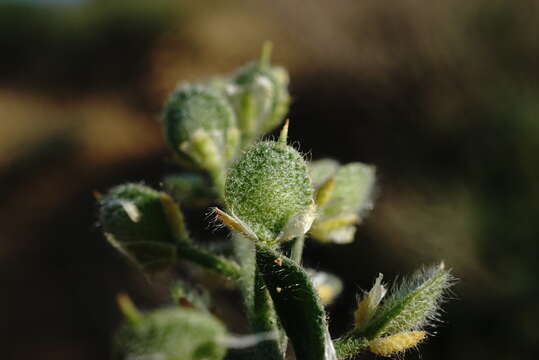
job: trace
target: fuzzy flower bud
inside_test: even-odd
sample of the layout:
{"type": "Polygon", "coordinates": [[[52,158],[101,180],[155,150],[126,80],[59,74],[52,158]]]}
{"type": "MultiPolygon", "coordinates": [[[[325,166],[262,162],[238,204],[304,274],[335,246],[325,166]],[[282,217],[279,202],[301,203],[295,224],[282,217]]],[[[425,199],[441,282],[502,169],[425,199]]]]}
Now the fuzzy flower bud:
{"type": "Polygon", "coordinates": [[[167,195],[140,184],[127,184],[114,187],[99,202],[99,220],[108,240],[119,250],[144,269],[150,271],[162,269],[175,262],[175,247],[178,240],[186,237],[182,216],[178,208],[167,195]],[[171,213],[174,213],[177,222],[171,222],[171,213]]]}
{"type": "Polygon", "coordinates": [[[311,163],[310,173],[314,183],[317,184],[317,190],[316,201],[319,208],[319,214],[311,230],[312,236],[320,241],[340,243],[348,243],[352,241],[355,233],[355,225],[361,222],[361,214],[372,207],[372,196],[375,179],[375,172],[374,167],[359,163],[352,163],[340,167],[336,161],[325,159],[311,163]]]}
{"type": "Polygon", "coordinates": [[[236,125],[236,118],[232,108],[224,96],[217,91],[205,86],[193,86],[187,85],[180,88],[172,94],[165,105],[162,117],[164,136],[168,145],[180,159],[192,165],[208,171],[216,183],[217,188],[221,188],[227,162],[235,155],[239,144],[240,135],[236,125]]]}
{"type": "Polygon", "coordinates": [[[369,343],[369,348],[372,353],[383,356],[389,356],[400,353],[409,349],[417,346],[427,335],[425,331],[412,331],[408,332],[404,332],[389,336],[376,339],[369,343]]]}
{"type": "Polygon", "coordinates": [[[226,331],[222,323],[208,312],[203,312],[191,309],[177,308],[166,308],[147,313],[138,313],[132,304],[127,303],[126,299],[120,299],[120,303],[128,321],[118,332],[116,336],[117,355],[122,358],[129,359],[193,360],[219,360],[224,358],[226,351],[226,346],[221,342],[226,336],[226,331]]]}
{"type": "Polygon", "coordinates": [[[233,76],[225,92],[233,105],[238,117],[238,121],[242,134],[242,145],[247,145],[260,136],[276,128],[283,120],[288,110],[290,99],[288,88],[289,77],[287,72],[284,68],[270,66],[268,61],[262,60],[258,62],[253,62],[239,69],[233,76]]]}
{"type": "Polygon", "coordinates": [[[364,294],[360,301],[358,301],[358,305],[357,309],[354,314],[355,316],[355,326],[358,328],[362,328],[368,323],[371,318],[376,312],[380,303],[386,294],[387,290],[382,283],[383,275],[380,273],[370,291],[364,294]]]}
{"type": "Polygon", "coordinates": [[[249,237],[269,243],[287,240],[304,234],[309,230],[315,215],[312,186],[307,171],[307,164],[299,152],[282,142],[265,141],[255,144],[250,148],[231,166],[226,180],[225,193],[225,198],[228,214],[219,211],[218,215],[225,224],[249,237]]]}
{"type": "Polygon", "coordinates": [[[419,270],[408,279],[404,279],[381,306],[374,316],[365,327],[365,332],[369,338],[375,338],[382,335],[393,335],[399,333],[422,329],[438,319],[439,310],[444,298],[444,294],[452,284],[454,278],[447,269],[445,269],[442,262],[441,265],[419,270]]]}

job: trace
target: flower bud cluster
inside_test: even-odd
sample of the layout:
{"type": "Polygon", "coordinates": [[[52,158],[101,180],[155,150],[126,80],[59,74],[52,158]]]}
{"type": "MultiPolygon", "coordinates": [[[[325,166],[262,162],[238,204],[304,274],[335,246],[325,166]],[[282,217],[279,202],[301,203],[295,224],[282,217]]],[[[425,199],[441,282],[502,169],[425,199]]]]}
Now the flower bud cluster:
{"type": "Polygon", "coordinates": [[[347,359],[366,349],[377,355],[390,356],[414,347],[427,337],[427,327],[438,319],[439,308],[454,278],[442,265],[420,270],[388,292],[380,273],[371,289],[358,300],[354,329],[334,342],[329,335],[325,305],[329,305],[342,291],[342,282],[333,274],[302,268],[301,261],[304,243],[308,235],[320,241],[343,244],[353,241],[357,226],[372,207],[376,175],[375,167],[357,162],[343,165],[332,159],[322,159],[309,164],[301,153],[287,144],[288,120],[276,141],[259,138],[279,125],[289,108],[288,75],[284,69],[270,65],[267,46],[260,61],[248,64],[230,75],[216,77],[198,84],[184,84],[176,89],[165,104],[162,117],[164,139],[179,161],[209,174],[213,187],[206,174],[196,173],[167,176],[163,181],[163,192],[134,183],[117,186],[99,198],[99,221],[109,242],[145,271],[152,273],[166,269],[176,263],[176,258],[187,260],[237,283],[245,300],[247,317],[256,336],[234,337],[227,333],[222,323],[212,315],[209,293],[182,282],[176,283],[171,292],[176,307],[141,314],[126,296],[119,298],[120,307],[127,319],[117,338],[121,357],[128,359],[198,360],[222,360],[228,347],[256,347],[239,356],[256,359],[284,359],[288,338],[298,359],[334,360],[347,359]],[[206,206],[217,201],[224,209],[213,208],[217,218],[234,232],[234,259],[198,245],[189,237],[179,205],[206,206]]]}
{"type": "Polygon", "coordinates": [[[282,121],[288,110],[290,96],[287,89],[289,80],[288,73],[284,68],[271,66],[262,62],[253,62],[239,69],[231,78],[226,88],[225,93],[236,111],[240,128],[242,132],[242,142],[244,146],[249,144],[254,140],[262,135],[275,129],[282,121]]]}
{"type": "Polygon", "coordinates": [[[284,69],[269,65],[269,55],[266,50],[261,61],[251,63],[241,68],[232,75],[215,77],[205,82],[193,85],[185,84],[172,93],[165,105],[162,116],[163,129],[166,142],[181,162],[206,171],[212,176],[217,190],[222,191],[226,169],[230,161],[236,156],[239,149],[247,147],[258,138],[278,126],[283,120],[288,110],[289,99],[288,88],[288,75],[284,69]]]}

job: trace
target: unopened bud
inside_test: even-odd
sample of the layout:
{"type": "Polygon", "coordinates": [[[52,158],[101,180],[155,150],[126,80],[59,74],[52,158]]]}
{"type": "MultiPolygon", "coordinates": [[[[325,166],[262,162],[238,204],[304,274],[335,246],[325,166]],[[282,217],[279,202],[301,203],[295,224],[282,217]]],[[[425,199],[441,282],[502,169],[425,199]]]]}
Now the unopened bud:
{"type": "Polygon", "coordinates": [[[214,178],[224,176],[224,171],[228,160],[232,159],[236,153],[239,143],[239,132],[236,125],[236,119],[233,109],[224,96],[217,91],[207,86],[191,86],[187,85],[180,88],[169,97],[164,109],[162,119],[165,139],[169,146],[179,158],[199,168],[206,170],[213,176],[218,189],[222,180],[214,178]]]}
{"type": "Polygon", "coordinates": [[[238,123],[242,133],[242,142],[244,146],[248,144],[260,136],[276,128],[283,120],[287,112],[290,100],[290,96],[288,92],[288,84],[289,80],[288,75],[285,69],[278,67],[272,67],[266,61],[262,61],[249,64],[238,70],[231,80],[231,84],[228,91],[226,92],[238,116],[238,123]]]}
{"type": "Polygon", "coordinates": [[[184,225],[180,212],[174,220],[170,218],[170,211],[180,211],[167,195],[140,184],[127,184],[114,187],[104,196],[99,200],[99,219],[108,240],[116,247],[144,269],[149,271],[160,270],[174,263],[176,257],[175,248],[181,234],[176,231],[184,225]]]}
{"type": "Polygon", "coordinates": [[[222,323],[208,312],[203,312],[192,309],[178,308],[167,308],[141,314],[136,322],[129,321],[119,330],[116,336],[116,344],[119,357],[127,359],[151,359],[174,360],[220,360],[224,358],[226,351],[226,346],[222,343],[222,339],[226,338],[226,331],[222,323]]]}
{"type": "Polygon", "coordinates": [[[355,324],[356,328],[362,328],[366,326],[371,318],[375,313],[381,301],[384,297],[387,291],[385,287],[382,283],[383,275],[380,273],[370,291],[364,294],[364,295],[358,303],[357,309],[354,314],[355,318],[355,324]]]}
{"type": "Polygon", "coordinates": [[[356,224],[360,223],[362,214],[372,207],[372,195],[375,179],[375,172],[373,167],[359,163],[353,163],[339,167],[334,160],[325,159],[311,163],[310,169],[311,176],[317,185],[317,202],[319,214],[311,230],[311,234],[316,240],[339,243],[348,243],[353,240],[356,224]]]}
{"type": "Polygon", "coordinates": [[[369,343],[369,348],[372,353],[383,356],[388,356],[405,351],[418,345],[427,335],[425,331],[412,331],[410,332],[404,332],[389,336],[378,338],[369,343]]]}
{"type": "Polygon", "coordinates": [[[313,191],[307,171],[307,165],[301,154],[288,145],[277,142],[266,141],[257,143],[247,150],[231,167],[227,177],[225,189],[225,198],[229,220],[233,218],[236,225],[244,229],[243,233],[254,234],[256,238],[266,242],[274,242],[302,235],[308,230],[315,216],[313,204],[313,191]]]}
{"type": "Polygon", "coordinates": [[[442,266],[433,266],[433,267],[419,270],[409,278],[404,280],[397,286],[393,292],[381,306],[372,319],[365,328],[365,332],[369,338],[374,338],[385,335],[392,335],[413,330],[421,329],[429,325],[438,318],[440,307],[444,299],[444,294],[452,284],[454,279],[450,272],[442,266]]]}

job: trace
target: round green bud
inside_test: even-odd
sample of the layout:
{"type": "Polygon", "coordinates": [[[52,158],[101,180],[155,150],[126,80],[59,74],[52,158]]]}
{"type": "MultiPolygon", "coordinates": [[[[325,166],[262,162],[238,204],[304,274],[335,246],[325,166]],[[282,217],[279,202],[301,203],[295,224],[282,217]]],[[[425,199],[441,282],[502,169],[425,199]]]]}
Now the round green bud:
{"type": "Polygon", "coordinates": [[[156,270],[168,265],[175,260],[175,247],[176,239],[168,221],[166,210],[162,202],[162,193],[140,184],[127,184],[114,187],[99,201],[99,221],[110,242],[144,268],[148,270],[156,270]]]}
{"type": "Polygon", "coordinates": [[[231,217],[262,241],[271,242],[289,239],[296,236],[303,235],[310,227],[314,218],[313,190],[307,169],[307,165],[301,154],[293,148],[285,144],[271,141],[264,141],[256,144],[249,148],[230,168],[225,185],[225,201],[231,217]]]}
{"type": "Polygon", "coordinates": [[[289,79],[286,70],[280,67],[271,67],[268,65],[255,62],[240,68],[232,78],[230,85],[224,90],[234,107],[238,116],[238,123],[242,133],[242,141],[245,146],[260,136],[276,128],[283,120],[288,110],[290,99],[288,88],[289,79]]]}
{"type": "Polygon", "coordinates": [[[197,85],[185,85],[173,93],[165,104],[162,117],[164,136],[169,147],[182,159],[196,166],[211,172],[225,164],[227,160],[233,157],[239,144],[239,132],[236,125],[236,119],[233,109],[224,96],[218,91],[207,86],[197,85]]]}
{"type": "Polygon", "coordinates": [[[117,352],[120,358],[127,359],[143,358],[148,359],[177,360],[218,360],[223,359],[226,353],[226,347],[222,344],[226,334],[225,328],[221,322],[211,314],[190,309],[176,308],[165,308],[141,315],[138,319],[130,321],[119,330],[116,337],[117,352]]]}

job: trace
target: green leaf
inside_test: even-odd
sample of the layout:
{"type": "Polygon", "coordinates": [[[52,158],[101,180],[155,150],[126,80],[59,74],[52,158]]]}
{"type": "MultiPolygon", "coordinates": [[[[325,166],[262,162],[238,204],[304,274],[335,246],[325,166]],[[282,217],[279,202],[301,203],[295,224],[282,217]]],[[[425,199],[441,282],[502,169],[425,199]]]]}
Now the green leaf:
{"type": "Polygon", "coordinates": [[[283,326],[293,345],[298,360],[331,360],[336,359],[326,323],[326,315],[317,293],[308,275],[297,263],[267,246],[258,243],[256,247],[258,267],[264,277],[265,282],[273,300],[276,311],[283,326]]]}

